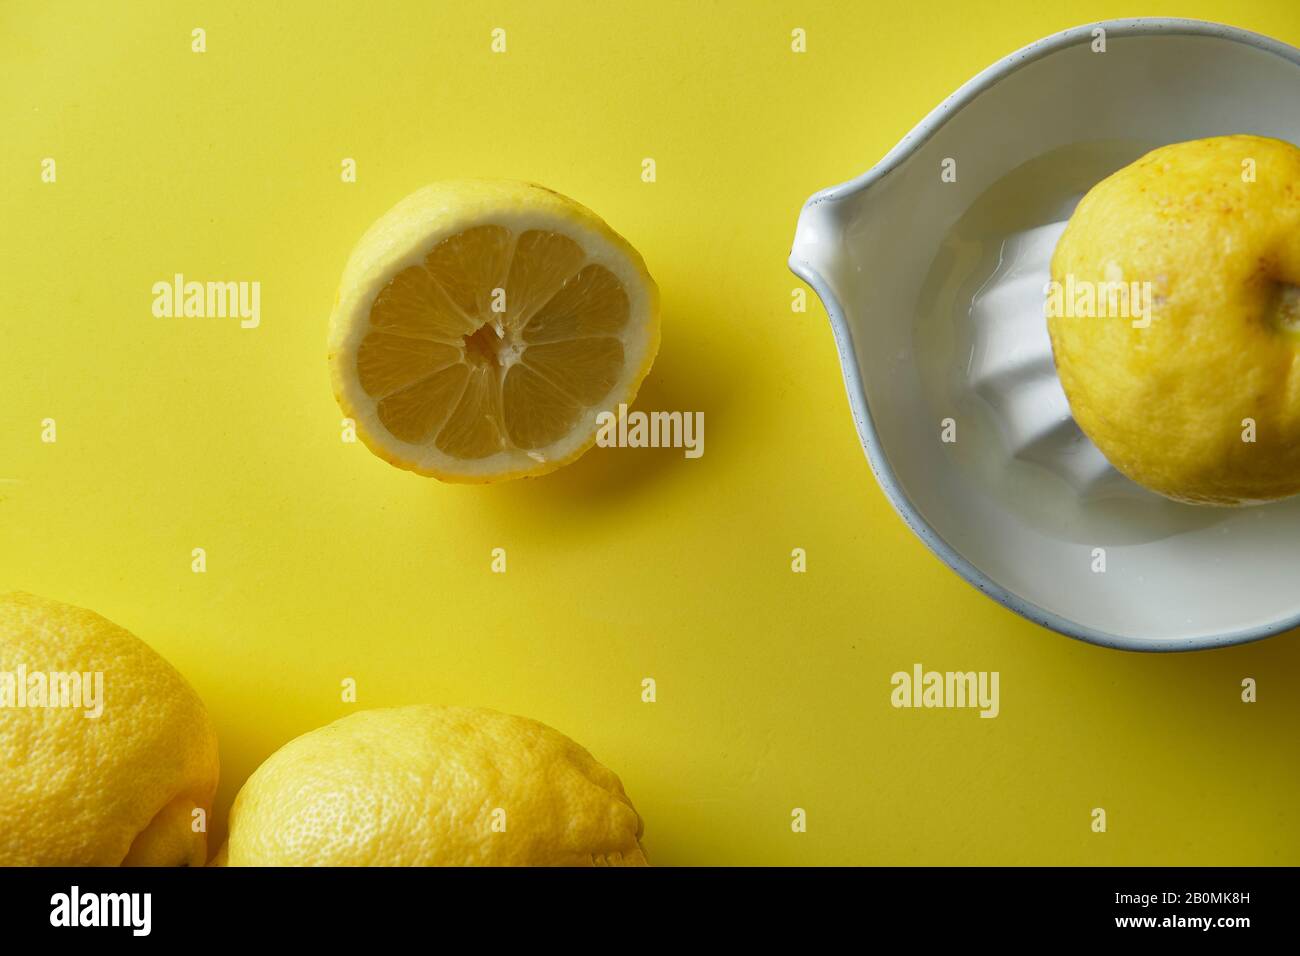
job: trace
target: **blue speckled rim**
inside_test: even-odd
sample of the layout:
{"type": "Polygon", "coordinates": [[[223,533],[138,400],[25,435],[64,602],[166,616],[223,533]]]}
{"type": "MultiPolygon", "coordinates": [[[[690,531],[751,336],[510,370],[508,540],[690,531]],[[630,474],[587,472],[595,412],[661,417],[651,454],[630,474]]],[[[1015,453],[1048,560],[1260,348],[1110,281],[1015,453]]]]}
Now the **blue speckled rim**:
{"type": "MultiPolygon", "coordinates": [[[[893,507],[909,527],[946,564],[983,593],[1031,621],[1072,638],[1102,646],[1126,650],[1168,652],[1215,648],[1261,640],[1300,626],[1300,615],[1251,629],[1188,639],[1152,639],[1130,638],[1096,630],[1057,615],[1005,589],[964,558],[929,525],[906,497],[881,447],[868,404],[844,310],[819,272],[792,252],[788,263],[792,271],[818,294],[829,314],[853,416],[872,471],[893,507]]],[[[1265,36],[1221,24],[1178,18],[1142,18],[1105,21],[1080,26],[1046,37],[1002,59],[972,78],[933,110],[876,165],[853,180],[815,193],[805,204],[804,210],[824,202],[837,201],[865,189],[895,169],[941,128],[950,115],[1018,69],[1055,52],[1080,43],[1091,42],[1093,29],[1104,28],[1108,36],[1132,36],[1158,34],[1214,37],[1257,47],[1300,66],[1300,50],[1265,36]]]]}

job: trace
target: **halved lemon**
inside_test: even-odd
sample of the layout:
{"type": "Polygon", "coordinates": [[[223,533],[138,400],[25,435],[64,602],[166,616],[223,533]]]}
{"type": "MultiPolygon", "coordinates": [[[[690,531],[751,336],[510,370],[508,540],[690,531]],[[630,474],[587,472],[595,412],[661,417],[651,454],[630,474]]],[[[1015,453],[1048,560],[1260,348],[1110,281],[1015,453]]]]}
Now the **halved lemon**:
{"type": "Polygon", "coordinates": [[[639,254],[589,209],[549,189],[523,182],[467,180],[432,184],[405,198],[367,230],[348,259],[331,321],[329,354],[336,398],[362,440],[378,456],[400,468],[450,481],[485,482],[546,473],[574,460],[595,443],[598,415],[631,401],[654,360],[659,344],[659,293],[639,254]]]}

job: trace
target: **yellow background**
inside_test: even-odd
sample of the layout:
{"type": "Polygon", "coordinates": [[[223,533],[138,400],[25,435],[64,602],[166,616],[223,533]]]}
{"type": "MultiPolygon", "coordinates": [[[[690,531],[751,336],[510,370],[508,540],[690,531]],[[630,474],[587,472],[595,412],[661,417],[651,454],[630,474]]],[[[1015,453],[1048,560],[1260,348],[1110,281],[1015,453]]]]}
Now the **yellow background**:
{"type": "Polygon", "coordinates": [[[621,775],[645,821],[647,851],[655,864],[1300,863],[1300,642],[1295,635],[1219,652],[1154,657],[1096,649],[1037,628],[966,586],[905,529],[874,483],[852,424],[827,321],[816,300],[794,315],[786,260],[798,207],[810,192],[863,172],[959,83],[1002,56],[1059,28],[1135,12],[1224,20],[1300,45],[1300,6],[1293,1],[1093,3],[552,3],[7,3],[0,7],[0,297],[0,583],[94,608],[149,641],[190,679],[216,717],[224,762],[215,835],[242,780],[285,740],[347,713],[339,681],[356,678],[361,707],[438,702],[486,705],[542,719],[575,737],[621,775]],[[640,250],[663,291],[664,344],[637,407],[705,412],[705,457],[689,462],[676,450],[594,450],[575,465],[542,479],[488,487],[447,486],[395,470],[341,437],[325,361],[325,325],[345,256],[366,225],[424,182],[465,175],[531,178],[588,203],[640,250]],[[1002,715],[891,709],[888,677],[912,666],[1001,671],[1002,715]],[[151,317],[151,285],[180,271],[190,278],[261,281],[263,325],[151,317]],[[1259,680],[1259,703],[1239,702],[1242,677],[1259,680]],[[507,548],[508,574],[489,573],[492,548],[507,548]],[[791,548],[807,548],[808,573],[790,573],[791,548]],[[507,29],[508,53],[490,53],[491,28],[507,29]],[[1109,832],[1091,833],[1089,811],[1107,809],[1109,832]],[[207,548],[208,573],[190,572],[193,547],[207,548]],[[340,182],[342,158],[357,159],[359,182],[340,182]],[[807,29],[808,53],[790,52],[792,28],[807,29]],[[57,184],[40,182],[42,158],[57,159],[57,184]],[[57,444],[39,441],[43,418],[57,419],[57,444]],[[207,29],[207,53],[190,52],[192,28],[207,29]],[[642,678],[658,681],[658,702],[641,703],[642,678]],[[793,807],[807,809],[808,832],[791,832],[793,807]],[[658,182],[641,182],[642,158],[657,160],[658,182]]]}

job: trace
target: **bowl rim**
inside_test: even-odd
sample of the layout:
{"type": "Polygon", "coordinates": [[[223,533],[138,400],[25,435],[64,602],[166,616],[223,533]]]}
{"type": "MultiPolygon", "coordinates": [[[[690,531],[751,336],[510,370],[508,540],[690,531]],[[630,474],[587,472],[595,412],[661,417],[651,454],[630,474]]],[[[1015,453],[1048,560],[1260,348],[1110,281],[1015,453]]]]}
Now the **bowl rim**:
{"type": "MultiPolygon", "coordinates": [[[[787,265],[820,297],[832,325],[836,347],[853,416],[869,464],[888,501],[914,534],[951,569],[987,596],[1036,624],[1086,643],[1129,651],[1172,652],[1211,649],[1262,640],[1300,626],[1300,614],[1246,629],[1187,638],[1167,639],[1128,637],[1092,628],[1043,608],[998,584],[953,548],[920,514],[905,494],[882,448],[866,397],[862,375],[854,354],[852,334],[842,305],[823,276],[807,257],[800,255],[799,228],[787,265]]],[[[1253,46],[1300,66],[1300,49],[1261,34],[1215,22],[1181,18],[1123,18],[1088,23],[1052,34],[1015,51],[975,75],[940,103],[876,164],[856,178],[814,193],[802,206],[798,223],[802,226],[809,211],[824,203],[835,202],[862,191],[898,167],[932,137],[956,111],[1021,68],[1054,53],[1093,39],[1094,31],[1101,29],[1109,36],[1205,36],[1253,46]]]]}

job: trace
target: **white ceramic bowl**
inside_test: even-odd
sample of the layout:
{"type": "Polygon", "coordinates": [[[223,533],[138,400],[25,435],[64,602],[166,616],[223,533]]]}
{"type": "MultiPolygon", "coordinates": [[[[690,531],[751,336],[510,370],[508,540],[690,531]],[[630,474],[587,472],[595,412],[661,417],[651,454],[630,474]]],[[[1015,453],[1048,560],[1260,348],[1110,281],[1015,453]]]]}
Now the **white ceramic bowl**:
{"type": "Polygon", "coordinates": [[[789,266],[822,298],[832,323],[853,415],[871,467],[893,506],[918,536],[966,581],[1042,626],[1097,644],[1139,650],[1188,650],[1257,640],[1300,625],[1300,499],[1240,510],[1181,505],[1148,493],[1119,476],[1073,424],[1051,364],[1040,297],[1055,236],[1082,194],[1097,181],[1157,145],[1229,133],[1251,133],[1300,143],[1300,51],[1268,38],[1221,25],[1178,19],[1136,19],[1089,24],[1043,39],[983,71],[950,96],[869,172],[812,196],[800,214],[789,266]]]}

